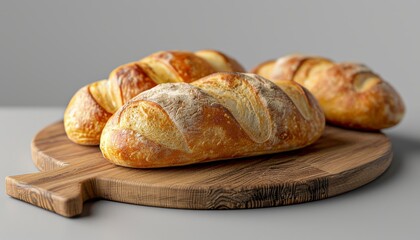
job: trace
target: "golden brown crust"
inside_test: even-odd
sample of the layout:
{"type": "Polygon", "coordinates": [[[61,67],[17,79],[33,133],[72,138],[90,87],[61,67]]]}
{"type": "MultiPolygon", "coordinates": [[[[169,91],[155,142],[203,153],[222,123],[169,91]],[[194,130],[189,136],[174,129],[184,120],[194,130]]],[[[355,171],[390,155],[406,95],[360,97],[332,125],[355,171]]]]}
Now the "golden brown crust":
{"type": "Polygon", "coordinates": [[[152,78],[155,76],[154,80],[159,83],[163,81],[159,79],[164,79],[163,83],[164,82],[191,82],[215,72],[215,71],[209,63],[203,59],[197,56],[193,52],[177,51],[166,51],[153,54],[139,61],[146,64],[150,66],[149,70],[153,71],[148,73],[152,78]],[[159,73],[156,69],[160,70],[159,73]]]}
{"type": "Polygon", "coordinates": [[[211,64],[214,69],[218,72],[246,72],[246,71],[239,62],[227,55],[219,51],[213,50],[202,50],[195,52],[195,56],[196,55],[204,59],[211,64]]]}
{"type": "Polygon", "coordinates": [[[120,66],[113,71],[111,73],[109,77],[109,81],[115,81],[118,86],[122,99],[122,103],[128,102],[132,98],[140,93],[153,87],[157,85],[151,78],[147,75],[142,66],[139,62],[134,62],[120,66]]]}
{"type": "Polygon", "coordinates": [[[87,86],[82,88],[74,95],[65,111],[64,118],[64,124],[67,135],[73,142],[86,145],[97,145],[100,137],[98,134],[104,127],[107,121],[112,115],[99,105],[92,96],[87,86]]]}
{"type": "Polygon", "coordinates": [[[240,65],[234,60],[217,51],[218,56],[226,56],[227,62],[218,58],[203,58],[191,52],[179,51],[162,51],[151,55],[138,61],[122,65],[113,70],[110,74],[108,80],[97,81],[89,85],[79,93],[75,95],[69,105],[64,117],[66,128],[66,133],[72,141],[81,144],[98,145],[100,136],[105,122],[114,113],[125,103],[138,94],[155,86],[160,83],[175,82],[191,82],[201,78],[217,71],[213,66],[225,66],[229,68],[239,68],[240,65]],[[98,123],[95,122],[98,114],[101,116],[98,123]],[[102,113],[104,111],[109,114],[102,113]]]}
{"type": "Polygon", "coordinates": [[[161,167],[182,165],[285,151],[300,148],[312,143],[320,137],[324,129],[325,119],[320,107],[310,93],[297,84],[283,90],[269,81],[253,74],[225,73],[215,73],[190,84],[180,83],[164,84],[142,93],[131,100],[121,108],[117,112],[108,122],[102,134],[100,147],[105,158],[118,165],[139,168],[161,167]],[[305,110],[300,109],[304,105],[305,110]]]}
{"type": "MultiPolygon", "coordinates": [[[[278,85],[285,81],[295,81],[307,88],[316,98],[325,113],[327,121],[335,125],[350,128],[366,130],[378,130],[391,127],[399,123],[404,115],[405,108],[401,98],[395,90],[378,75],[364,65],[355,63],[335,63],[325,58],[299,55],[291,55],[278,59],[268,74],[270,79],[278,85]]],[[[262,68],[256,68],[253,72],[259,74],[262,68]]]]}
{"type": "Polygon", "coordinates": [[[271,77],[271,73],[275,63],[277,62],[274,60],[269,60],[264,62],[263,62],[255,67],[249,72],[254,73],[258,73],[258,75],[259,75],[267,79],[268,79],[271,77]]]}

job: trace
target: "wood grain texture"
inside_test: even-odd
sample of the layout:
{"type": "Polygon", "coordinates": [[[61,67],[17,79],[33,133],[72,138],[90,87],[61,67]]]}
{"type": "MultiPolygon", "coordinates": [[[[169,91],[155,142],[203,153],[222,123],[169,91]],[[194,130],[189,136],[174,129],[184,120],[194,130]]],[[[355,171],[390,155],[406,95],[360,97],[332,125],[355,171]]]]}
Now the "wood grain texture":
{"type": "Polygon", "coordinates": [[[373,180],[384,172],[390,164],[392,159],[391,143],[383,133],[359,132],[341,129],[328,126],[323,136],[312,146],[291,152],[209,163],[172,168],[152,169],[133,169],[116,166],[103,159],[98,147],[77,145],[67,139],[62,121],[43,128],[33,139],[32,148],[33,162],[42,171],[38,173],[6,177],[6,192],[11,196],[67,217],[76,216],[83,211],[83,202],[89,199],[100,198],[129,203],[162,207],[196,209],[224,209],[270,207],[319,200],[352,190],[373,180]]]}

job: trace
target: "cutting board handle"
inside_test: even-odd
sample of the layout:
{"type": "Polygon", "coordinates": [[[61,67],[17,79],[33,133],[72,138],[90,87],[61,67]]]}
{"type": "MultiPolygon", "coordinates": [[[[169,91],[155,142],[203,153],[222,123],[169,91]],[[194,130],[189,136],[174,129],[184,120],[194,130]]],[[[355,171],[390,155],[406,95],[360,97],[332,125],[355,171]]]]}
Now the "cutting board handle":
{"type": "Polygon", "coordinates": [[[93,198],[94,194],[90,190],[92,185],[89,177],[74,173],[79,171],[71,166],[67,166],[58,169],[45,172],[36,173],[13,176],[6,177],[6,193],[13,197],[54,212],[64,216],[70,217],[78,215],[83,211],[83,202],[88,199],[93,198]]]}

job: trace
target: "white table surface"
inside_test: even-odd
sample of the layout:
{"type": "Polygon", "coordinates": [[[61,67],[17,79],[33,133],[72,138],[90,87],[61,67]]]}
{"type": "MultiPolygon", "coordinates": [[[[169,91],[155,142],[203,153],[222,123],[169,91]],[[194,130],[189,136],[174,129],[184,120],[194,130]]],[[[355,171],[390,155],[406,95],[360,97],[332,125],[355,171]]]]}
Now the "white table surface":
{"type": "Polygon", "coordinates": [[[30,158],[30,143],[33,136],[43,127],[62,118],[63,108],[0,108],[0,144],[1,150],[0,171],[1,179],[0,186],[2,193],[0,197],[0,239],[156,239],[289,239],[420,239],[420,138],[415,119],[407,117],[401,125],[385,132],[391,139],[393,144],[394,158],[391,166],[386,173],[373,182],[361,188],[339,196],[319,201],[295,205],[260,209],[238,210],[184,210],[149,207],[99,200],[86,203],[83,216],[75,218],[66,218],[10,197],[5,194],[5,176],[37,172],[30,158]]]}

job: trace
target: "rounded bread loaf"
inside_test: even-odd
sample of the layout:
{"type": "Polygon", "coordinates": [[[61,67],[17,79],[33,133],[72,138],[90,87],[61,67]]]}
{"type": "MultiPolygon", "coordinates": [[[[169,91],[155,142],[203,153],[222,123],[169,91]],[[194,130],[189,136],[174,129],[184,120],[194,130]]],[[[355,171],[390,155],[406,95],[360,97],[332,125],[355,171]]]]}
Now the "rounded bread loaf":
{"type": "Polygon", "coordinates": [[[190,84],[182,83],[172,83],[162,84],[140,94],[132,99],[117,111],[110,119],[103,130],[100,147],[105,158],[118,165],[137,168],[150,168],[174,166],[280,152],[301,148],[313,143],[322,135],[325,124],[324,115],[313,96],[304,88],[292,81],[277,85],[255,74],[227,73],[227,72],[212,74],[190,84]]]}
{"type": "Polygon", "coordinates": [[[404,116],[405,108],[402,100],[400,96],[393,87],[365,65],[357,63],[335,63],[328,59],[321,57],[314,57],[296,54],[283,57],[276,60],[268,61],[261,64],[254,68],[251,72],[261,75],[277,84],[280,84],[285,81],[294,81],[300,84],[306,88],[315,96],[326,115],[326,119],[329,123],[343,127],[364,130],[378,130],[394,126],[400,122],[404,116]]]}
{"type": "Polygon", "coordinates": [[[222,53],[214,50],[202,50],[197,52],[175,51],[163,51],[155,53],[139,61],[126,64],[118,67],[111,72],[108,79],[95,82],[88,85],[77,91],[70,101],[64,113],[64,121],[65,131],[70,140],[76,143],[86,145],[98,145],[100,141],[100,136],[103,128],[110,117],[125,103],[136,95],[161,83],[176,82],[191,82],[215,72],[222,71],[245,72],[243,68],[237,61],[222,53]]]}

